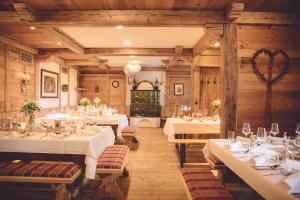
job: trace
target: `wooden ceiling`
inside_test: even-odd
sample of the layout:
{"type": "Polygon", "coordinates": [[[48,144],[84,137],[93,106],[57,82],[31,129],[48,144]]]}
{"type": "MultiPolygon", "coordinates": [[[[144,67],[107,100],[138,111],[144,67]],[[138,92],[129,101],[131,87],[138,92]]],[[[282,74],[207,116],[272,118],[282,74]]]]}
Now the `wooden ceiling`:
{"type": "MultiPolygon", "coordinates": [[[[30,6],[37,10],[45,11],[56,10],[103,10],[164,10],[169,10],[173,9],[178,10],[223,10],[234,1],[232,0],[2,0],[0,3],[0,10],[14,10],[13,5],[12,7],[11,2],[17,3],[20,2],[25,3],[30,6]]],[[[245,3],[245,11],[276,11],[285,12],[298,11],[300,7],[300,3],[299,0],[236,0],[233,2],[238,2],[245,3]]]]}

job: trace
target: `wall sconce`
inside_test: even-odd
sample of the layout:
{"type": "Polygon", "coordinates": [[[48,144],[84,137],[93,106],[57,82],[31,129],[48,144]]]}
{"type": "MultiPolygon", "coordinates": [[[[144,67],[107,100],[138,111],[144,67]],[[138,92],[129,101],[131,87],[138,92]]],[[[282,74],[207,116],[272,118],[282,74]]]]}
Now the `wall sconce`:
{"type": "Polygon", "coordinates": [[[22,95],[26,95],[27,93],[27,86],[29,83],[30,79],[30,75],[28,73],[27,75],[25,71],[22,76],[22,78],[20,84],[21,93],[22,95]]]}

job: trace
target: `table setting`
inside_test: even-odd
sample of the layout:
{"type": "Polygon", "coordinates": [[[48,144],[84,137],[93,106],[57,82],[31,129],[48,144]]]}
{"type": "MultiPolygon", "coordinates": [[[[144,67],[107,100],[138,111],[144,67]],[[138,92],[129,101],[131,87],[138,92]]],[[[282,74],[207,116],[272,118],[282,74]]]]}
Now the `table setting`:
{"type": "MultiPolygon", "coordinates": [[[[228,139],[210,139],[203,149],[204,155],[208,156],[212,154],[216,156],[228,167],[262,196],[267,199],[300,199],[300,161],[295,159],[300,153],[300,142],[299,138],[300,124],[297,124],[296,132],[297,134],[293,139],[285,133],[283,137],[273,137],[274,134],[268,135],[266,129],[259,126],[255,135],[250,130],[250,125],[244,124],[242,132],[243,131],[251,134],[244,134],[250,137],[235,136],[233,131],[228,132],[228,139]]],[[[274,130],[279,133],[277,125],[271,125],[270,132],[273,132],[272,127],[276,127],[274,130]]]]}

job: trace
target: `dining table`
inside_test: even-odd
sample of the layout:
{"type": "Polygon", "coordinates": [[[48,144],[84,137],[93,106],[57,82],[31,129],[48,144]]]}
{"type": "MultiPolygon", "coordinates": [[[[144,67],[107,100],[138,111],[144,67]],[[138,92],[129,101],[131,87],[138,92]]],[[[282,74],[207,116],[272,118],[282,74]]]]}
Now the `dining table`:
{"type": "Polygon", "coordinates": [[[292,159],[285,159],[285,162],[276,159],[285,148],[284,144],[273,144],[266,142],[259,145],[256,145],[250,148],[245,146],[245,141],[232,141],[225,139],[209,139],[203,150],[205,156],[209,156],[211,154],[215,156],[220,160],[232,171],[244,181],[253,189],[265,199],[279,200],[300,199],[300,162],[292,159]]]}
{"type": "MultiPolygon", "coordinates": [[[[182,167],[185,162],[186,154],[186,145],[192,143],[196,144],[200,140],[197,138],[204,136],[206,137],[209,136],[219,137],[220,131],[220,120],[218,119],[206,118],[208,119],[199,119],[179,118],[167,118],[165,125],[163,129],[164,134],[167,135],[169,143],[175,143],[176,148],[178,152],[180,165],[182,167]],[[188,135],[193,136],[188,138],[188,135]],[[196,135],[199,137],[194,137],[196,135]]],[[[203,144],[203,141],[199,142],[203,144]]]]}
{"type": "Polygon", "coordinates": [[[14,153],[25,154],[29,153],[36,154],[41,154],[45,155],[49,154],[53,155],[80,155],[84,156],[85,172],[85,177],[88,179],[94,179],[96,174],[97,159],[106,147],[114,144],[115,136],[111,127],[109,126],[89,126],[84,129],[80,130],[75,134],[66,135],[53,133],[54,132],[33,132],[30,134],[14,132],[0,131],[0,153],[14,153]]]}

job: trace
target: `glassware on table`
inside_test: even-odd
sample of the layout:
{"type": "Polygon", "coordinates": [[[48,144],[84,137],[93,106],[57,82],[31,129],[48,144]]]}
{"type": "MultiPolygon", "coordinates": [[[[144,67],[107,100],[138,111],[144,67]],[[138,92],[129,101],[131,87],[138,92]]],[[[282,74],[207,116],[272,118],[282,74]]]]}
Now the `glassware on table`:
{"type": "Polygon", "coordinates": [[[247,136],[251,133],[250,124],[251,123],[244,123],[242,129],[242,133],[246,136],[244,137],[249,137],[247,136]]]}
{"type": "Polygon", "coordinates": [[[272,123],[271,126],[270,130],[270,134],[274,135],[275,138],[278,133],[279,135],[279,127],[278,123],[272,123]]]}
{"type": "Polygon", "coordinates": [[[265,128],[261,127],[258,127],[256,136],[257,144],[259,145],[266,141],[267,137],[266,131],[265,128]]]}
{"type": "Polygon", "coordinates": [[[297,123],[297,124],[295,132],[299,135],[300,135],[300,123],[297,123]]]}
{"type": "Polygon", "coordinates": [[[231,140],[229,141],[234,142],[235,140],[235,132],[233,131],[228,131],[228,140],[231,140]]]}

